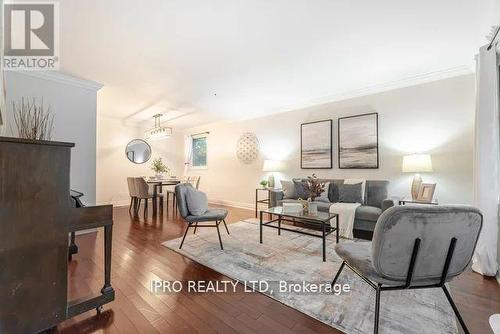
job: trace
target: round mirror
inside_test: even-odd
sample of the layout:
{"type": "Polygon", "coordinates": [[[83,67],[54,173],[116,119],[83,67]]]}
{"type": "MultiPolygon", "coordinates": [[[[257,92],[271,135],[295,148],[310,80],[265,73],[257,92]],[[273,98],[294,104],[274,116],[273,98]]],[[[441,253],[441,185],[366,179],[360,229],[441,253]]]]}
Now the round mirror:
{"type": "Polygon", "coordinates": [[[141,139],[134,139],[127,144],[126,149],[126,155],[129,160],[134,163],[138,164],[142,164],[148,161],[152,154],[152,149],[148,143],[141,139]]]}

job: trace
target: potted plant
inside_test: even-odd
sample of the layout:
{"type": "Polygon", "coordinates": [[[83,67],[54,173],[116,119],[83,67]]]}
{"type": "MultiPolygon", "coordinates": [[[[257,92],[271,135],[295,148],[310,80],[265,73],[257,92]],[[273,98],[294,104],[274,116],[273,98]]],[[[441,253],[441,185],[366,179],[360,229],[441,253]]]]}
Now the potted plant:
{"type": "Polygon", "coordinates": [[[15,125],[16,126],[19,138],[34,140],[51,140],[51,134],[53,129],[54,115],[51,110],[50,105],[47,109],[43,103],[43,99],[39,104],[35,98],[30,100],[23,97],[19,103],[14,102],[12,103],[13,109],[13,117],[15,125]]]}
{"type": "Polygon", "coordinates": [[[304,188],[309,195],[308,202],[309,200],[308,206],[308,210],[310,214],[316,214],[317,212],[317,204],[318,203],[314,202],[317,197],[320,197],[321,193],[325,191],[325,187],[324,183],[319,182],[319,181],[315,174],[312,174],[312,176],[308,176],[306,184],[304,188]]]}
{"type": "Polygon", "coordinates": [[[155,172],[157,179],[161,179],[162,178],[164,173],[168,173],[170,172],[170,168],[164,164],[161,157],[159,157],[152,160],[151,169],[155,172]]]}
{"type": "Polygon", "coordinates": [[[260,181],[260,185],[264,188],[262,189],[266,189],[267,185],[268,185],[268,181],[267,180],[264,180],[260,181]]]}

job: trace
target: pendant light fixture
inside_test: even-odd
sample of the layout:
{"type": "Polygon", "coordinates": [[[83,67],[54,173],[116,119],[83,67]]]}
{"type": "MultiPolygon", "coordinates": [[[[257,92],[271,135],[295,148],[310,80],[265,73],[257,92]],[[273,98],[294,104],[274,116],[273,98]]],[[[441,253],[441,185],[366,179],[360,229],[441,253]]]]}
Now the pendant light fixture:
{"type": "Polygon", "coordinates": [[[172,134],[172,128],[170,127],[161,126],[161,122],[160,120],[162,115],[161,114],[157,114],[153,116],[154,120],[154,124],[155,124],[153,129],[146,131],[145,135],[146,139],[152,139],[150,140],[161,139],[166,138],[171,136],[172,134]]]}

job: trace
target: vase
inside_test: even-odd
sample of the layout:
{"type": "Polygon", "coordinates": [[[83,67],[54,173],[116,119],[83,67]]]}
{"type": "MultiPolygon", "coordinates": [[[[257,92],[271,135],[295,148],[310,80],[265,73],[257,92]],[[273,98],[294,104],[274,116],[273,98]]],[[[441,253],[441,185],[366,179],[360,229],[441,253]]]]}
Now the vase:
{"type": "Polygon", "coordinates": [[[157,173],[156,176],[157,181],[158,180],[162,180],[163,178],[163,174],[161,173],[157,173]]]}
{"type": "Polygon", "coordinates": [[[308,211],[310,215],[316,215],[318,212],[318,204],[315,202],[309,202],[308,205],[308,211]]]}

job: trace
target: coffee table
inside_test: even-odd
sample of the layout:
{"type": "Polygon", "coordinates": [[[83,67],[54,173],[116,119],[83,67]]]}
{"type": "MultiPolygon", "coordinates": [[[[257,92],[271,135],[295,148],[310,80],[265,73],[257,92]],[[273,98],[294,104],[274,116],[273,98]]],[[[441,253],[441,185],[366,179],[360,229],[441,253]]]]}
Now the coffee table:
{"type": "Polygon", "coordinates": [[[336,242],[339,243],[339,228],[338,213],[319,212],[316,214],[293,213],[283,212],[283,207],[277,206],[279,207],[273,207],[260,211],[260,243],[263,243],[263,226],[278,229],[278,235],[281,235],[281,230],[284,230],[314,237],[322,238],[322,246],[323,262],[326,262],[326,236],[335,231],[336,233],[336,242]],[[298,223],[311,227],[319,227],[322,234],[312,233],[306,231],[280,226],[283,221],[298,223]],[[270,219],[269,221],[265,222],[263,220],[263,214],[268,214],[270,219]],[[335,218],[335,226],[333,227],[330,221],[335,218]],[[273,219],[274,215],[278,218],[273,219]]]}

